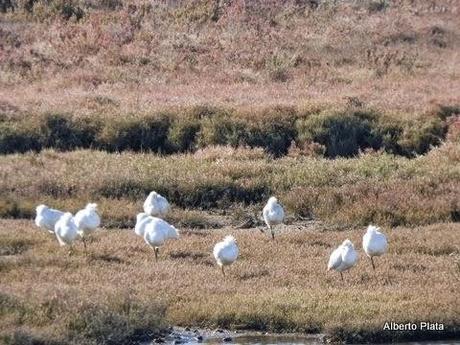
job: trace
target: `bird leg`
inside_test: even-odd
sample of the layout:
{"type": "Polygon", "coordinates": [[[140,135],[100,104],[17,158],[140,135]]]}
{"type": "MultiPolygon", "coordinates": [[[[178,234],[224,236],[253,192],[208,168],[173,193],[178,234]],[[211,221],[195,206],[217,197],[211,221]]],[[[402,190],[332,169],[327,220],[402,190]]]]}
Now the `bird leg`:
{"type": "Polygon", "coordinates": [[[375,266],[372,255],[371,257],[370,257],[373,269],[374,270],[375,270],[375,266]]]}
{"type": "Polygon", "coordinates": [[[155,257],[155,261],[158,261],[158,258],[159,248],[157,247],[154,248],[155,257]]]}
{"type": "Polygon", "coordinates": [[[224,265],[222,265],[221,268],[222,273],[225,278],[225,276],[224,265]]]}
{"type": "Polygon", "coordinates": [[[83,242],[85,257],[87,254],[87,249],[86,240],[83,236],[82,238],[82,242],[83,242]]]}
{"type": "Polygon", "coordinates": [[[343,273],[341,271],[340,273],[342,282],[343,281],[344,281],[343,277],[343,273]]]}
{"type": "Polygon", "coordinates": [[[272,239],[273,240],[275,240],[275,235],[273,230],[271,231],[272,239]]]}

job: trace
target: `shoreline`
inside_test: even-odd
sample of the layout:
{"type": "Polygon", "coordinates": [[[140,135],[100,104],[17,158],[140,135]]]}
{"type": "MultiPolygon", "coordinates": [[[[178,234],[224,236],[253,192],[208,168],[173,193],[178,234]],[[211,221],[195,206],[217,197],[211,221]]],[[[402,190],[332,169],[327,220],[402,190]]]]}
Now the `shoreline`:
{"type": "MultiPolygon", "coordinates": [[[[164,333],[160,333],[142,344],[145,345],[152,343],[177,344],[212,343],[216,342],[225,343],[232,343],[236,342],[246,344],[253,343],[263,344],[273,341],[284,343],[309,344],[340,343],[344,342],[344,339],[339,339],[328,333],[316,333],[310,334],[291,332],[281,333],[275,333],[252,330],[245,331],[241,330],[216,329],[212,330],[193,327],[171,327],[164,333]]],[[[383,343],[404,344],[414,342],[426,342],[437,341],[435,342],[454,341],[460,343],[460,330],[449,332],[447,329],[448,335],[422,332],[417,334],[423,333],[428,335],[426,337],[420,336],[410,337],[408,333],[404,333],[408,336],[402,336],[400,340],[396,342],[390,341],[377,341],[374,335],[370,338],[355,337],[355,341],[348,339],[347,343],[355,344],[362,343],[383,343]]]]}

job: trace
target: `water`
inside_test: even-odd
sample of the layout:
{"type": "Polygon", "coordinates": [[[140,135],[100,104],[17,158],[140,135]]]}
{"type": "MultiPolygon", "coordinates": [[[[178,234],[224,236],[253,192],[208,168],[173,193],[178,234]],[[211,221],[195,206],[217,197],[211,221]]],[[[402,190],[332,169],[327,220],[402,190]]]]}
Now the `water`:
{"type": "MultiPolygon", "coordinates": [[[[191,330],[180,328],[174,328],[172,332],[161,340],[165,344],[169,345],[176,344],[192,345],[203,344],[221,344],[244,345],[323,345],[323,335],[310,335],[288,334],[273,334],[247,333],[238,333],[221,330],[212,331],[204,330],[191,330]]],[[[450,341],[426,341],[399,343],[396,345],[460,345],[460,340],[454,340],[450,341]]],[[[149,345],[153,343],[147,343],[143,345],[149,345]]]]}

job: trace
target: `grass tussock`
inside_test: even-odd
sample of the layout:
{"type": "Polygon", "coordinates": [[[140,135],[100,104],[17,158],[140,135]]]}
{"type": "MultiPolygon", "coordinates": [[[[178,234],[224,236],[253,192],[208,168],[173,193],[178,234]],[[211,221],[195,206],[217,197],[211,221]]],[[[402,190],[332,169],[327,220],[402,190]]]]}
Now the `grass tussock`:
{"type": "Polygon", "coordinates": [[[301,156],[272,159],[261,150],[221,147],[199,150],[193,154],[176,155],[161,157],[145,154],[124,153],[116,154],[86,150],[64,153],[47,150],[39,154],[11,155],[0,157],[2,181],[0,199],[0,213],[5,217],[26,218],[34,216],[36,204],[43,203],[74,212],[91,200],[99,203],[105,224],[109,227],[133,227],[136,213],[142,209],[142,202],[152,189],[165,196],[174,206],[175,212],[169,217],[185,226],[200,228],[214,228],[230,223],[240,226],[256,226],[260,224],[260,209],[270,195],[276,195],[285,206],[289,216],[295,219],[300,217],[327,221],[332,224],[366,224],[373,222],[392,225],[424,224],[460,220],[459,187],[459,165],[460,157],[458,145],[452,143],[433,150],[429,154],[412,159],[381,153],[367,153],[355,158],[330,160],[301,156]]]}
{"type": "Polygon", "coordinates": [[[458,336],[459,327],[457,290],[459,273],[458,257],[449,253],[455,242],[460,228],[455,224],[439,224],[427,227],[384,229],[389,239],[390,249],[388,254],[376,260],[377,270],[373,271],[370,263],[359,246],[365,228],[347,229],[343,231],[319,231],[296,224],[284,227],[274,243],[254,228],[242,230],[228,228],[221,230],[181,231],[181,240],[171,242],[160,251],[160,260],[155,264],[152,251],[132,231],[100,230],[89,245],[89,257],[84,256],[81,243],[77,243],[75,253],[69,257],[65,249],[59,248],[53,236],[38,230],[29,221],[1,220],[0,235],[3,242],[30,241],[35,244],[27,250],[0,257],[0,262],[10,268],[1,272],[5,282],[0,289],[0,333],[6,344],[20,344],[23,339],[37,339],[46,344],[62,343],[79,344],[109,344],[139,340],[145,340],[167,324],[215,328],[246,329],[276,332],[326,333],[330,339],[352,342],[396,341],[458,336]],[[360,254],[359,265],[345,274],[345,282],[341,283],[339,274],[325,272],[328,256],[334,247],[346,238],[351,238],[360,254]],[[239,260],[227,270],[227,277],[223,278],[211,255],[213,244],[229,232],[237,238],[241,253],[239,260]],[[381,330],[388,319],[397,322],[428,320],[445,323],[445,332],[431,333],[401,333],[381,330]],[[419,249],[426,247],[437,248],[435,253],[419,249]],[[129,282],[129,286],[123,285],[119,282],[129,282]]]}

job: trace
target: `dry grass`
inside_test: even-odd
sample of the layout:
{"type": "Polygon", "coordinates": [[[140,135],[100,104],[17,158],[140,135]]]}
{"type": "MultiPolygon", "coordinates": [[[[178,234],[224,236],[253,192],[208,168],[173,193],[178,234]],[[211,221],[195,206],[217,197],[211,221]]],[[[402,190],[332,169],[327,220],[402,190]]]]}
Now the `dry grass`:
{"type": "Polygon", "coordinates": [[[379,8],[374,0],[341,2],[319,1],[222,1],[200,0],[187,2],[130,0],[108,1],[17,0],[18,7],[14,13],[2,14],[0,33],[3,54],[0,58],[0,87],[1,109],[18,116],[47,112],[71,112],[80,115],[104,114],[110,117],[134,113],[145,114],[159,109],[209,103],[252,109],[280,104],[296,106],[307,102],[343,105],[353,100],[382,110],[387,109],[415,115],[430,108],[433,103],[459,104],[458,87],[459,69],[457,61],[459,42],[458,9],[454,2],[446,0],[427,1],[381,1],[384,5],[379,8]],[[76,15],[67,16],[83,9],[84,15],[79,21],[76,15]]]}
{"type": "Polygon", "coordinates": [[[118,324],[101,320],[103,314],[96,313],[91,316],[92,328],[81,320],[82,309],[89,306],[118,313],[118,320],[131,335],[134,329],[145,329],[147,317],[175,325],[265,330],[277,332],[295,331],[313,333],[324,332],[333,337],[353,341],[384,341],[414,338],[442,338],[458,334],[460,323],[458,292],[460,275],[458,239],[460,228],[457,224],[439,224],[426,227],[385,229],[390,241],[389,254],[377,260],[377,271],[373,272],[360,247],[363,228],[329,231],[327,226],[307,226],[300,224],[284,227],[274,243],[255,229],[240,230],[230,229],[193,231],[182,229],[180,240],[171,242],[161,249],[159,262],[154,263],[153,252],[130,230],[101,230],[91,243],[89,256],[85,257],[79,243],[73,256],[68,257],[66,249],[59,248],[53,237],[36,229],[30,221],[0,220],[0,240],[2,247],[21,242],[21,249],[2,254],[0,258],[2,276],[0,326],[3,335],[21,331],[37,337],[73,343],[109,343],[106,337],[118,324]],[[345,275],[345,283],[341,282],[338,274],[326,273],[327,260],[331,250],[345,238],[351,238],[360,252],[360,260],[357,266],[345,275]],[[241,251],[240,259],[222,277],[211,256],[213,244],[226,234],[232,234],[237,238],[241,251]],[[385,321],[405,322],[428,321],[445,323],[446,331],[439,333],[396,333],[382,331],[385,321]],[[154,313],[142,317],[122,308],[154,313]],[[142,309],[155,305],[156,311],[142,309]],[[130,320],[126,325],[120,315],[130,320]]]}
{"type": "Polygon", "coordinates": [[[196,153],[161,157],[155,155],[126,153],[116,154],[86,150],[64,153],[45,151],[39,154],[9,155],[0,157],[0,214],[4,217],[20,218],[33,216],[36,204],[43,203],[74,212],[91,200],[98,202],[106,220],[106,226],[130,227],[147,194],[152,190],[156,190],[167,197],[176,207],[171,219],[187,226],[202,227],[216,227],[220,224],[212,219],[213,214],[226,215],[235,226],[249,220],[256,224],[260,215],[261,204],[272,194],[277,195],[293,218],[306,217],[326,221],[332,224],[365,225],[371,222],[393,225],[424,224],[460,220],[459,182],[460,176],[460,156],[458,144],[446,144],[431,151],[426,155],[411,159],[380,153],[363,154],[356,158],[332,160],[300,156],[272,159],[259,150],[216,148],[201,150],[196,153]]]}
{"type": "Polygon", "coordinates": [[[31,218],[38,202],[74,212],[90,200],[100,203],[105,229],[96,236],[88,259],[79,251],[69,258],[47,234],[36,231],[29,220],[0,220],[0,340],[12,344],[114,344],[138,341],[170,324],[282,331],[326,332],[331,338],[356,342],[458,336],[460,320],[458,298],[460,268],[457,224],[443,223],[460,220],[459,30],[458,7],[452,0],[273,1],[41,0],[4,0],[0,6],[0,56],[0,153],[29,152],[0,156],[0,218],[31,218]],[[336,275],[324,273],[328,252],[347,236],[358,244],[363,226],[371,222],[392,226],[437,224],[426,227],[386,229],[392,248],[374,273],[364,258],[341,285],[336,275]],[[155,265],[151,253],[133,233],[117,229],[131,227],[146,194],[154,189],[165,195],[175,207],[168,220],[189,230],[162,252],[162,260],[155,265]],[[293,224],[273,244],[253,229],[235,230],[236,226],[259,226],[261,204],[273,193],[285,204],[291,224],[308,217],[326,224],[300,230],[293,224]],[[242,257],[223,280],[209,255],[213,244],[227,232],[237,235],[242,257]],[[382,332],[384,321],[443,321],[449,328],[442,334],[382,332]]]}

